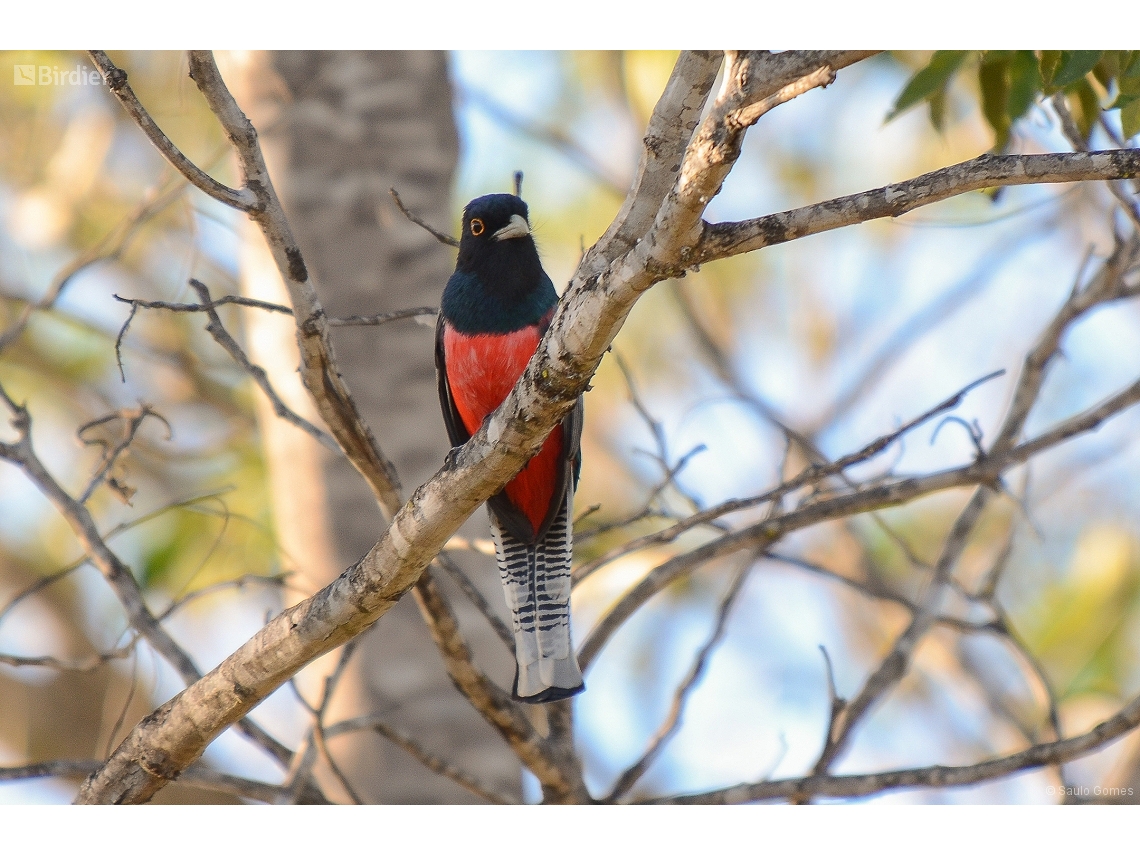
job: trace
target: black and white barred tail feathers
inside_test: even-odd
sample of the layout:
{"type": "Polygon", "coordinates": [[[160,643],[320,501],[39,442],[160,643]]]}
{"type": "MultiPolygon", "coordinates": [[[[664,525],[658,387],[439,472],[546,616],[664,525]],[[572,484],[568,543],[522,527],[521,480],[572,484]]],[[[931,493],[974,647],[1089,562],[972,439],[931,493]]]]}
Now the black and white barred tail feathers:
{"type": "Polygon", "coordinates": [[[516,650],[516,672],[513,694],[516,699],[530,703],[543,703],[571,697],[584,689],[583,679],[571,644],[570,619],[571,566],[573,552],[571,527],[573,491],[569,488],[559,511],[538,543],[528,544],[518,539],[491,512],[491,525],[502,583],[512,615],[516,650]]]}

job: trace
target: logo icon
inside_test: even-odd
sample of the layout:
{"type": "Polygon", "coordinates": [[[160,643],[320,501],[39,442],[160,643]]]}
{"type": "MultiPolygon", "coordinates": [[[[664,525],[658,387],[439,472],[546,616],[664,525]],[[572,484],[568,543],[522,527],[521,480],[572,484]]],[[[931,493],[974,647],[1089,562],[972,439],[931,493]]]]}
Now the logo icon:
{"type": "Polygon", "coordinates": [[[36,85],[37,81],[36,79],[37,69],[35,64],[17,64],[13,66],[14,76],[14,85],[36,85]]]}

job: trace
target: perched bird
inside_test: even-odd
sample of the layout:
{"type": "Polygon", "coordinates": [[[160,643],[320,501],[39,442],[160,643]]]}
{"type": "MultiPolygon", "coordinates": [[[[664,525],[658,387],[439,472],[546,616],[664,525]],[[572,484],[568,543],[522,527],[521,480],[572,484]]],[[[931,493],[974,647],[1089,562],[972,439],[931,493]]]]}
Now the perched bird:
{"type": "MultiPolygon", "coordinates": [[[[450,440],[455,447],[466,442],[507,396],[527,365],[552,318],[559,297],[543,268],[529,227],[527,206],[517,195],[497,194],[475,198],[465,209],[456,268],[444,289],[436,336],[436,361],[439,396],[450,440]]],[[[527,703],[543,703],[571,697],[585,688],[571,643],[569,620],[573,496],[581,466],[580,445],[583,412],[581,398],[562,422],[552,431],[539,452],[505,488],[487,502],[501,579],[513,618],[516,664],[513,697],[527,703]]]]}

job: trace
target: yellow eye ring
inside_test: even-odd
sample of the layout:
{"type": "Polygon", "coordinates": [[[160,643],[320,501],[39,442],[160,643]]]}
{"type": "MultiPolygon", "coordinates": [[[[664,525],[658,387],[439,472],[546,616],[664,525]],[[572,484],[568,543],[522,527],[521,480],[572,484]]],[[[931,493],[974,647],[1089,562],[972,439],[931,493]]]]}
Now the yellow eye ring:
{"type": "Polygon", "coordinates": [[[485,230],[485,226],[482,220],[478,218],[473,218],[470,223],[470,230],[472,235],[477,236],[481,235],[485,230]]]}

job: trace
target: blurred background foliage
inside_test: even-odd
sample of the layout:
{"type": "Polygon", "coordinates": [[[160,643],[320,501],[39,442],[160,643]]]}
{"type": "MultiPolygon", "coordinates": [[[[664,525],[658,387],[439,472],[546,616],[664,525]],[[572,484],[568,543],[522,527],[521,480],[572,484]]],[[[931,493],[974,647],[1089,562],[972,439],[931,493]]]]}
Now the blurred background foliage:
{"type": "MultiPolygon", "coordinates": [[[[588,397],[580,510],[600,506],[579,524],[580,562],[701,506],[760,492],[806,461],[788,450],[780,423],[801,432],[831,458],[858,448],[996,368],[1008,373],[970,394],[955,414],[992,437],[1024,354],[1094,256],[1108,254],[1116,215],[1103,186],[1064,185],[972,194],[896,219],[825,234],[715,264],[649,292],[614,344],[629,373],[607,358],[588,397]],[[661,490],[660,456],[681,472],[661,490]],[[617,531],[603,528],[632,515],[641,519],[617,531]],[[660,426],[657,437],[630,394],[660,426]]],[[[208,282],[215,296],[237,292],[237,215],[183,185],[99,85],[8,86],[13,64],[87,69],[83,54],[11,51],[0,60],[0,330],[9,329],[28,305],[66,284],[58,300],[0,353],[0,382],[32,411],[36,447],[64,486],[79,493],[99,461],[98,448],[80,443],[77,428],[116,409],[151,403],[173,427],[148,420],[116,476],[133,494],[97,489],[89,505],[158,608],[196,590],[209,593],[181,607],[169,625],[204,669],[217,663],[278,607],[291,562],[276,549],[250,382],[206,333],[202,316],[139,310],[122,340],[122,381],[114,348],[128,309],[111,295],[190,302],[189,276],[208,282]],[[209,586],[241,578],[241,589],[209,586]]],[[[1132,412],[1018,470],[973,537],[958,574],[969,588],[1004,560],[998,597],[1034,663],[994,637],[936,629],[922,645],[909,675],[863,725],[836,772],[977,761],[1047,735],[1047,699],[1034,667],[1048,675],[1068,735],[1094,723],[1140,689],[1140,468],[1132,412]]],[[[1108,148],[1140,131],[1140,51],[893,52],[844,70],[833,85],[774,110],[750,132],[740,161],[709,211],[710,219],[741,219],[883,185],[989,152],[1068,151],[1048,98],[1062,92],[1092,148],[1108,148]]],[[[906,610],[813,572],[813,566],[876,588],[917,595],[924,577],[899,543],[931,562],[968,492],[955,490],[900,508],[799,533],[754,567],[676,738],[636,792],[688,791],[810,770],[827,723],[826,646],[841,695],[852,695],[906,623],[906,610]]],[[[521,170],[544,266],[560,288],[617,211],[636,166],[642,131],[677,54],[675,52],[455,53],[451,69],[462,146],[452,225],[470,197],[510,190],[513,170],[521,170]]],[[[704,568],[643,608],[613,640],[591,673],[577,709],[588,784],[603,793],[657,728],[740,558],[704,568]]],[[[5,609],[20,592],[76,564],[81,552],[66,525],[17,469],[2,465],[0,481],[0,653],[78,658],[123,642],[126,622],[96,571],[82,566],[5,609]]],[[[0,666],[0,763],[105,754],[131,723],[179,688],[167,666],[142,648],[84,673],[0,666]]],[[[1140,374],[1140,325],[1132,303],[1098,310],[1070,334],[1026,430],[1032,433],[1102,398],[1140,374]]],[[[184,152],[224,182],[235,180],[221,133],[175,52],[114,54],[157,122],[184,152]]],[[[661,560],[702,540],[698,533],[612,564],[575,591],[575,631],[579,641],[612,599],[661,560]]],[[[970,461],[975,447],[960,423],[916,431],[901,450],[857,473],[930,471],[970,461]]],[[[889,794],[886,801],[1051,802],[1048,770],[965,790],[889,794]]],[[[1137,787],[1140,745],[1134,736],[1068,768],[1072,782],[1137,787]]],[[[305,714],[283,689],[256,716],[288,745],[302,734],[305,714]]],[[[281,774],[228,735],[206,753],[218,768],[252,776],[281,774]]],[[[0,786],[0,801],[67,801],[75,783],[42,781],[0,786]]],[[[229,330],[241,331],[239,311],[221,311],[229,330]]]]}

